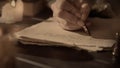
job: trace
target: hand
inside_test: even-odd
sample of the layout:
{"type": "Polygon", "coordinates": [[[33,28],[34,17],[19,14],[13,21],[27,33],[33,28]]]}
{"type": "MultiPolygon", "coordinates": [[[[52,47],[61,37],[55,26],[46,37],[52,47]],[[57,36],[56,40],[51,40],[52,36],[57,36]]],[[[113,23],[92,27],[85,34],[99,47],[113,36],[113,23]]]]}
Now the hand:
{"type": "Polygon", "coordinates": [[[87,18],[90,11],[90,8],[86,0],[86,3],[85,0],[57,0],[51,5],[51,9],[53,10],[53,17],[57,20],[55,21],[59,22],[62,28],[68,30],[77,30],[83,28],[84,30],[85,26],[84,28],[85,25],[85,22],[87,18]]]}

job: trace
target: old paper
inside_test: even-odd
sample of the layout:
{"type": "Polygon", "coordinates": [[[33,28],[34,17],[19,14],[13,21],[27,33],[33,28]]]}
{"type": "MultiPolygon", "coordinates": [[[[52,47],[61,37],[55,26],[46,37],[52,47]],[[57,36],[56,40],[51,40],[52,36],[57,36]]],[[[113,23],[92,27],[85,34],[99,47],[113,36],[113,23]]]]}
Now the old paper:
{"type": "MultiPolygon", "coordinates": [[[[114,43],[115,41],[114,40],[106,39],[97,39],[93,38],[90,36],[84,35],[80,33],[73,32],[67,31],[62,29],[57,22],[55,22],[52,18],[50,19],[49,19],[45,21],[32,26],[21,31],[16,33],[16,35],[15,33],[17,39],[18,39],[25,43],[26,41],[27,43],[25,44],[39,44],[43,45],[41,43],[45,44],[45,43],[49,45],[50,43],[55,45],[55,44],[59,45],[58,44],[62,46],[75,47],[76,47],[89,50],[92,51],[102,50],[102,47],[111,47],[114,43]]],[[[44,44],[43,46],[45,46],[44,44]]]]}

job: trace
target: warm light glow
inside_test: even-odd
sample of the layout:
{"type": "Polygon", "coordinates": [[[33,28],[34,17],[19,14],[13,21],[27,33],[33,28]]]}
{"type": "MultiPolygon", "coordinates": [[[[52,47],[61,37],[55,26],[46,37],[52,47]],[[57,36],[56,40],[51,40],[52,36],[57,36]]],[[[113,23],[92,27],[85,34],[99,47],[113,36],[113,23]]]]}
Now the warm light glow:
{"type": "Polygon", "coordinates": [[[14,7],[16,6],[15,0],[12,0],[11,2],[11,6],[14,7]]]}

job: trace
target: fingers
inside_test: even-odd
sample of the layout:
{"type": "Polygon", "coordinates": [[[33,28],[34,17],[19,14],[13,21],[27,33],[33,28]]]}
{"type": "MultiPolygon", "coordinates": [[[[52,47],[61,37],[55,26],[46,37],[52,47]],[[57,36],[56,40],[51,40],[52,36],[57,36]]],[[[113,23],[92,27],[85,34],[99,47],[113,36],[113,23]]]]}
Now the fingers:
{"type": "Polygon", "coordinates": [[[86,27],[85,23],[84,23],[88,16],[90,9],[87,3],[84,2],[84,0],[55,0],[57,1],[53,4],[52,5],[51,7],[53,11],[53,15],[55,18],[55,16],[59,18],[62,18],[60,19],[65,21],[64,22],[59,20],[59,23],[63,25],[61,26],[65,29],[70,30],[74,30],[83,28],[85,31],[86,32],[88,33],[87,27],[86,27]]]}
{"type": "Polygon", "coordinates": [[[84,22],[86,20],[89,14],[90,10],[90,8],[88,4],[87,3],[83,3],[85,4],[82,4],[81,9],[81,18],[84,22]]]}
{"type": "Polygon", "coordinates": [[[76,23],[78,19],[78,18],[73,15],[70,13],[66,11],[62,10],[61,12],[60,10],[59,17],[62,18],[68,22],[72,22],[72,23],[76,24],[76,23]]]}
{"type": "MultiPolygon", "coordinates": [[[[72,5],[75,3],[68,2],[71,0],[67,1],[69,0],[65,0],[63,4],[61,5],[61,9],[69,12],[72,14],[73,14],[78,17],[80,18],[81,16],[78,8],[75,7],[77,6],[72,5]]],[[[73,2],[75,2],[74,0],[73,2]]]]}
{"type": "Polygon", "coordinates": [[[77,1],[71,0],[63,0],[59,1],[61,0],[56,0],[56,2],[54,4],[53,3],[51,7],[55,16],[56,15],[61,11],[63,10],[67,11],[73,15],[78,17],[79,19],[80,17],[83,21],[86,20],[87,17],[89,13],[90,8],[89,8],[88,4],[83,2],[83,0],[75,0],[77,1]]]}
{"type": "Polygon", "coordinates": [[[64,22],[59,22],[62,27],[67,30],[76,30],[80,29],[84,26],[84,22],[80,20],[76,17],[70,13],[66,11],[65,12],[64,10],[60,12],[59,15],[60,18],[64,19],[65,22],[66,20],[66,24],[62,23],[64,22]]]}
{"type": "Polygon", "coordinates": [[[80,9],[82,4],[84,3],[84,0],[67,0],[68,2],[78,9],[80,9]]]}
{"type": "Polygon", "coordinates": [[[77,1],[71,0],[65,0],[61,6],[61,9],[67,11],[76,16],[79,18],[81,18],[84,22],[88,16],[90,9],[89,5],[86,3],[85,4],[85,0],[75,0],[77,1]]]}

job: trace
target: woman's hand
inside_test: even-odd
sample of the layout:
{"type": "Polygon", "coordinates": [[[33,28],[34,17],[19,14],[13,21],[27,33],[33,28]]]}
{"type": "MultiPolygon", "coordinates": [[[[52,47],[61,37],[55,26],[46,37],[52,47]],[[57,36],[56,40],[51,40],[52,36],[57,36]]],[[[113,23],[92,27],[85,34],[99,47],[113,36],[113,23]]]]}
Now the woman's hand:
{"type": "Polygon", "coordinates": [[[87,28],[85,30],[85,25],[86,27],[85,23],[87,18],[90,11],[90,8],[86,0],[57,0],[51,5],[51,9],[53,10],[53,17],[57,20],[55,21],[59,22],[62,28],[68,30],[77,30],[83,28],[85,31],[87,28]]]}

